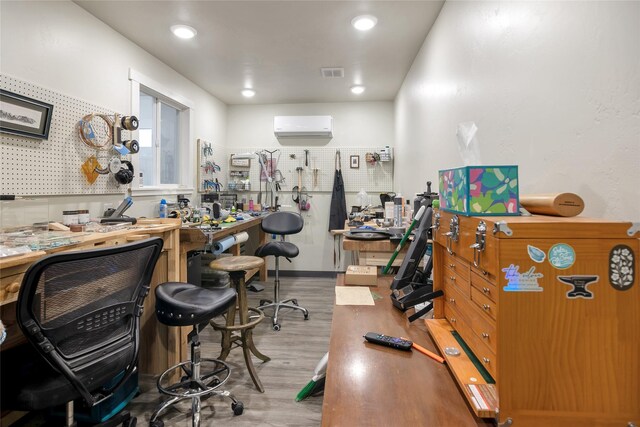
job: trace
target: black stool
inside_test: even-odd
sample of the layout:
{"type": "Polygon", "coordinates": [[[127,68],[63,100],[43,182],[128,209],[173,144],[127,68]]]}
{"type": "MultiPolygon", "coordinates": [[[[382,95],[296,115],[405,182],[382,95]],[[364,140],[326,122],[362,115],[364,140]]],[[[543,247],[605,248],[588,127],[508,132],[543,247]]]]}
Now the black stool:
{"type": "Polygon", "coordinates": [[[208,397],[213,394],[230,398],[232,402],[231,406],[236,416],[243,413],[243,403],[237,400],[230,392],[216,390],[228,380],[230,373],[230,367],[218,359],[200,358],[199,332],[215,317],[222,314],[235,304],[237,295],[235,290],[229,288],[215,289],[206,289],[187,283],[169,282],[159,285],[156,289],[156,316],[160,322],[169,326],[194,326],[188,337],[191,347],[191,361],[183,362],[168,369],[160,375],[157,385],[160,392],[172,397],[160,405],[152,415],[150,421],[151,427],[161,427],[165,424],[159,418],[160,414],[170,406],[184,399],[192,399],[192,427],[200,426],[200,405],[202,397],[208,397]],[[166,384],[175,373],[182,377],[179,383],[166,384]],[[201,373],[201,362],[210,365],[201,373]]]}

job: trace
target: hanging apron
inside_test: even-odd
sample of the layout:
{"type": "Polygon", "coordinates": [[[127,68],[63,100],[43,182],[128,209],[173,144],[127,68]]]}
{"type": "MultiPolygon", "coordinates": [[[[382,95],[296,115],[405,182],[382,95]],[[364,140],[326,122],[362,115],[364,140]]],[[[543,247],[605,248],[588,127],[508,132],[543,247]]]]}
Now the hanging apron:
{"type": "MultiPolygon", "coordinates": [[[[335,160],[335,174],[330,209],[329,230],[342,230],[345,226],[345,221],[348,219],[344,186],[341,170],[341,160],[340,151],[337,149],[335,160]]],[[[340,263],[340,248],[336,248],[335,235],[334,238],[334,267],[340,263]]]]}
{"type": "Polygon", "coordinates": [[[330,209],[329,230],[339,229],[343,229],[346,221],[348,217],[347,212],[344,185],[341,170],[341,159],[340,152],[339,149],[336,153],[335,162],[335,174],[330,209]]]}

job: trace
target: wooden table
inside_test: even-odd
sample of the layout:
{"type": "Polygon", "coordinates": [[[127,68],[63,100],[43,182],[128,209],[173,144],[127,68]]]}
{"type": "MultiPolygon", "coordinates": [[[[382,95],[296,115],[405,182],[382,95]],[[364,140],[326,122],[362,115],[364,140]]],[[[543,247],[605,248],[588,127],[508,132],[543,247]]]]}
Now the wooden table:
{"type": "MultiPolygon", "coordinates": [[[[0,259],[0,316],[7,329],[7,339],[2,345],[2,350],[27,342],[16,322],[16,301],[24,273],[33,262],[48,254],[71,251],[79,251],[118,245],[152,237],[161,237],[165,243],[151,280],[151,291],[145,301],[145,309],[141,317],[140,348],[139,368],[142,373],[159,374],[169,367],[179,362],[181,353],[178,328],[169,328],[157,321],[155,315],[155,288],[158,284],[168,281],[178,281],[180,270],[178,251],[180,221],[176,219],[140,219],[136,226],[103,233],[75,233],[67,232],[69,237],[76,243],[51,249],[33,252],[24,255],[0,259]]],[[[59,231],[60,235],[66,234],[59,231]]]]}
{"type": "MultiPolygon", "coordinates": [[[[262,217],[254,217],[252,218],[227,224],[223,223],[220,230],[214,230],[205,232],[201,229],[197,227],[182,227],[180,230],[180,262],[181,268],[180,277],[183,282],[187,282],[187,253],[196,250],[202,250],[207,243],[210,243],[241,232],[253,229],[258,229],[259,245],[266,244],[266,235],[260,226],[262,221],[262,217]]],[[[260,277],[260,281],[267,281],[267,268],[266,263],[259,269],[260,277]]],[[[235,256],[240,255],[240,249],[239,245],[235,245],[230,248],[231,253],[235,256]]],[[[255,273],[252,271],[250,277],[255,273]]]]}
{"type": "MultiPolygon", "coordinates": [[[[432,351],[438,353],[421,320],[410,324],[403,313],[393,307],[389,297],[389,277],[378,279],[378,286],[369,288],[382,299],[375,300],[375,306],[334,306],[327,373],[323,405],[322,426],[457,426],[493,426],[492,421],[476,418],[468,406],[447,367],[416,351],[406,352],[364,342],[363,335],[369,332],[377,332],[389,335],[406,337],[432,351]]],[[[343,286],[344,276],[338,275],[337,286],[343,286]]]]}

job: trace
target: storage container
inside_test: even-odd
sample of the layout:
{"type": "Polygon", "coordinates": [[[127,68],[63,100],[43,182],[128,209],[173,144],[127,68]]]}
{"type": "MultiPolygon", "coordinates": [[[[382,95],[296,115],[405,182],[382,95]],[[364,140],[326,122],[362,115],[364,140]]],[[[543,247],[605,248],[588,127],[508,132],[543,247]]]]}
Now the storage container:
{"type": "Polygon", "coordinates": [[[470,216],[484,215],[519,215],[518,167],[511,165],[501,166],[469,166],[439,171],[439,178],[440,208],[444,210],[470,216]]]}

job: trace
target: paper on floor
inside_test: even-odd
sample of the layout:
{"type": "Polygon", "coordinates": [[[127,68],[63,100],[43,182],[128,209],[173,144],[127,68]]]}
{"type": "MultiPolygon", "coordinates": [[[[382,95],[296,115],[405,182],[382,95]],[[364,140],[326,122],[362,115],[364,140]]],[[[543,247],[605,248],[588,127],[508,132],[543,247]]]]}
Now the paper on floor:
{"type": "Polygon", "coordinates": [[[374,305],[374,301],[372,297],[370,289],[367,287],[335,286],[336,301],[336,305],[374,305]]]}

